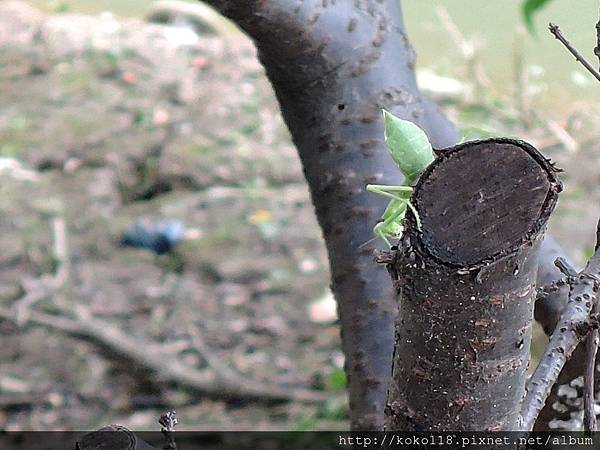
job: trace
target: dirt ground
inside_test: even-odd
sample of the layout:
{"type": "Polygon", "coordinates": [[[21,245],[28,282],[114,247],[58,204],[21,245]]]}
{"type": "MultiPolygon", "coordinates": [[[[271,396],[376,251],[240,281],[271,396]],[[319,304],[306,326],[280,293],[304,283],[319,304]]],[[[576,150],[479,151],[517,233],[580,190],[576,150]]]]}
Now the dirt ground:
{"type": "MultiPolygon", "coordinates": [[[[344,429],[348,427],[338,325],[332,320],[321,322],[310,319],[309,308],[313,302],[330,297],[326,254],[297,155],[280,116],[274,96],[250,42],[238,32],[195,37],[179,29],[105,16],[45,15],[21,2],[0,1],[0,317],[0,427],[7,430],[94,429],[109,423],[119,423],[138,430],[157,430],[157,419],[165,409],[177,409],[181,429],[239,430],[344,429]],[[223,401],[218,388],[199,390],[175,380],[168,362],[172,356],[194,374],[210,372],[220,365],[235,372],[237,381],[252,380],[268,386],[292,386],[327,394],[328,402],[258,402],[242,395],[223,401]],[[173,253],[159,256],[147,250],[120,247],[119,240],[125,228],[141,218],[152,221],[180,220],[189,232],[173,253]],[[117,350],[130,342],[165,362],[161,373],[123,357],[117,350]]],[[[487,135],[488,130],[529,140],[566,169],[567,190],[550,228],[567,242],[571,256],[580,262],[592,246],[597,205],[600,172],[595,145],[598,135],[596,110],[575,104],[553,123],[539,111],[526,119],[493,99],[467,104],[434,91],[447,112],[472,137],[487,135]],[[568,150],[571,136],[578,136],[576,149],[568,150]]]]}
{"type": "Polygon", "coordinates": [[[156,430],[159,415],[166,407],[177,409],[182,429],[298,429],[317,423],[344,429],[346,419],[338,325],[313,323],[306,312],[311,302],[328,296],[328,269],[324,250],[297,155],[279,115],[274,97],[250,42],[242,36],[204,36],[189,44],[165,27],[103,17],[46,16],[17,2],[0,2],[0,155],[5,166],[0,183],[0,306],[13,312],[29,291],[39,290],[38,280],[57,271],[54,224],[65,223],[69,265],[65,283],[53,295],[43,295],[25,308],[60,316],[56,303],[71,311],[80,305],[95,318],[157,345],[193,369],[208,365],[195,350],[187,329],[197,329],[213,356],[248,380],[331,391],[331,403],[314,405],[297,403],[263,404],[242,399],[220,400],[218,391],[200,394],[165,381],[115,356],[105,347],[68,336],[57,327],[43,327],[26,317],[19,325],[7,320],[0,321],[2,338],[0,380],[0,426],[4,429],[92,429],[115,421],[137,429],[156,430]],[[191,232],[173,254],[158,256],[146,250],[119,247],[119,238],[126,228],[141,217],[150,220],[180,220],[191,232]]]}

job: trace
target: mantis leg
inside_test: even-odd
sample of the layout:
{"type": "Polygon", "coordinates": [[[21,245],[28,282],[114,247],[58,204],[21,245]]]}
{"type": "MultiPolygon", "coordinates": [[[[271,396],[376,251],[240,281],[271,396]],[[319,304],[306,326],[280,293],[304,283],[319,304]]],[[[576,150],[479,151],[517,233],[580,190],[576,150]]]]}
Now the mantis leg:
{"type": "Polygon", "coordinates": [[[388,205],[384,211],[382,215],[382,220],[387,223],[391,223],[389,222],[400,218],[401,219],[406,210],[406,205],[409,199],[401,198],[394,198],[388,205]]]}
{"type": "Polygon", "coordinates": [[[402,227],[401,222],[405,215],[407,208],[410,208],[416,219],[418,229],[421,230],[421,221],[418,213],[416,209],[410,202],[410,198],[414,189],[410,186],[367,185],[367,190],[392,199],[386,208],[383,214],[380,222],[376,224],[373,231],[376,236],[382,239],[390,246],[390,241],[386,238],[389,236],[399,236],[402,232],[402,227]]]}
{"type": "MultiPolygon", "coordinates": [[[[413,189],[411,186],[398,186],[376,185],[368,185],[367,190],[396,200],[406,202],[405,204],[410,208],[414,215],[416,219],[417,225],[419,230],[421,230],[421,223],[419,215],[416,209],[408,199],[412,193],[413,189]],[[395,195],[394,192],[399,192],[401,195],[395,195]]],[[[385,212],[383,217],[385,220],[385,212]]],[[[406,206],[403,209],[405,212],[406,206]]],[[[391,206],[391,202],[388,207],[391,206]]]]}
{"type": "Polygon", "coordinates": [[[408,199],[398,199],[395,201],[399,203],[390,202],[390,203],[384,212],[382,218],[387,225],[397,219],[401,219],[404,217],[407,206],[412,212],[415,217],[418,229],[421,230],[422,228],[420,217],[416,209],[408,199]],[[389,218],[391,220],[386,220],[389,218]]]}
{"type": "Polygon", "coordinates": [[[402,233],[402,227],[400,223],[405,214],[406,208],[406,200],[402,199],[403,200],[394,200],[389,204],[384,213],[380,222],[376,224],[373,231],[376,236],[382,239],[391,247],[390,243],[386,236],[396,236],[402,233]]]}
{"type": "Polygon", "coordinates": [[[397,199],[404,198],[409,198],[412,193],[413,189],[411,186],[399,186],[377,185],[373,185],[371,184],[366,186],[367,191],[379,194],[388,197],[397,199]]]}
{"type": "Polygon", "coordinates": [[[407,200],[407,205],[411,210],[416,220],[418,229],[420,230],[422,229],[420,217],[416,209],[409,200],[408,202],[407,200]]]}

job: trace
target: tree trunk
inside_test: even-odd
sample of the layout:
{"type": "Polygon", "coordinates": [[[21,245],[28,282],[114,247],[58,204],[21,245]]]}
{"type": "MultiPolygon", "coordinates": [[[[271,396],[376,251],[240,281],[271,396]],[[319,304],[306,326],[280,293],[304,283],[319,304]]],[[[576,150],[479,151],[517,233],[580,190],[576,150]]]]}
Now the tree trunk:
{"type": "MultiPolygon", "coordinates": [[[[281,106],[283,116],[299,152],[328,250],[332,275],[332,287],[337,300],[348,379],[352,428],[356,430],[377,430],[383,427],[383,413],[392,359],[393,339],[393,323],[396,313],[391,286],[387,274],[372,262],[373,245],[360,246],[372,238],[371,230],[385,206],[385,199],[364,192],[367,183],[401,184],[403,178],[393,165],[384,144],[380,108],[385,107],[396,115],[420,124],[436,147],[450,146],[458,140],[457,130],[438,110],[434,103],[419,93],[414,76],[415,56],[404,31],[399,0],[359,0],[355,1],[315,0],[277,0],[269,1],[205,0],[221,13],[232,20],[253,39],[281,106]]],[[[538,276],[541,286],[563,277],[552,261],[562,252],[553,239],[545,239],[542,245],[538,276]]],[[[566,301],[564,293],[558,292],[536,305],[536,317],[546,329],[552,330],[566,301]]]]}
{"type": "Polygon", "coordinates": [[[420,215],[422,231],[415,225],[414,217],[409,216],[406,231],[389,270],[397,276],[396,284],[399,290],[399,316],[397,321],[394,366],[386,414],[386,428],[393,430],[516,430],[520,403],[524,394],[525,372],[528,366],[539,253],[546,223],[555,205],[561,185],[556,177],[554,167],[532,147],[524,142],[506,139],[492,139],[462,144],[444,151],[421,177],[415,189],[413,203],[420,215]]]}
{"type": "Polygon", "coordinates": [[[435,146],[441,147],[454,144],[457,139],[456,129],[439,112],[432,102],[422,97],[417,89],[414,72],[414,54],[405,34],[398,0],[365,0],[351,1],[295,0],[265,1],[211,0],[207,2],[230,18],[254,40],[262,63],[272,84],[301,159],[327,247],[332,275],[332,287],[338,303],[343,347],[346,358],[352,426],[355,430],[381,429],[393,347],[393,323],[396,313],[387,273],[373,262],[374,244],[362,245],[373,238],[372,230],[387,201],[364,190],[367,183],[401,184],[402,177],[393,164],[384,143],[381,109],[386,108],[398,116],[415,122],[425,129],[435,146]]]}

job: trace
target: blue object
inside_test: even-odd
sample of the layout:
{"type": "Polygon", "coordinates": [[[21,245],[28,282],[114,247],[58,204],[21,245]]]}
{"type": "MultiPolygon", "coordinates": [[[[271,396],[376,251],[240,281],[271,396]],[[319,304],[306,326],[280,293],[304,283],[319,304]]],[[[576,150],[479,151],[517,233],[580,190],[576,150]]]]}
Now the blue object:
{"type": "Polygon", "coordinates": [[[138,220],[125,231],[120,242],[122,246],[148,249],[159,255],[165,254],[172,251],[183,237],[184,233],[184,225],[178,221],[165,221],[153,222],[145,220],[138,220]]]}

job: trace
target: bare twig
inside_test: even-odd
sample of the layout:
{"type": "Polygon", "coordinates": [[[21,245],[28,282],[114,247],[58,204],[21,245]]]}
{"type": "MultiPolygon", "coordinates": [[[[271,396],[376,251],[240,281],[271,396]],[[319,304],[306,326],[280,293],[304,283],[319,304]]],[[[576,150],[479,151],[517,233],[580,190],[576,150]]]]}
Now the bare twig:
{"type": "Polygon", "coordinates": [[[578,276],[578,272],[566,259],[562,257],[559,257],[555,259],[554,263],[557,268],[565,275],[569,278],[573,278],[578,276]]]}
{"type": "MultiPolygon", "coordinates": [[[[326,401],[328,397],[327,393],[296,387],[286,387],[255,381],[244,380],[240,383],[235,380],[221,378],[211,369],[201,370],[185,365],[174,355],[165,353],[158,344],[134,338],[107,322],[96,319],[82,306],[76,309],[76,319],[68,318],[69,312],[59,308],[60,315],[52,315],[32,310],[29,314],[29,323],[46,326],[70,335],[77,336],[104,347],[127,358],[131,362],[154,372],[161,378],[217,398],[248,398],[266,401],[280,400],[310,403],[320,403],[326,401]]],[[[13,312],[7,308],[0,308],[0,318],[17,323],[13,312]]]]}
{"type": "Polygon", "coordinates": [[[484,70],[480,62],[480,52],[481,44],[474,38],[469,39],[464,36],[450,15],[446,7],[442,6],[438,6],[435,11],[441,24],[444,28],[452,40],[456,47],[462,54],[467,66],[468,78],[473,81],[475,90],[472,94],[480,98],[479,94],[484,91],[493,91],[495,96],[500,97],[500,95],[496,90],[494,85],[484,70]]]}
{"type": "MultiPolygon", "coordinates": [[[[584,378],[584,393],[583,397],[584,405],[584,429],[589,432],[597,432],[597,421],[595,411],[595,385],[594,381],[596,366],[596,359],[600,338],[600,333],[596,325],[589,333],[586,344],[586,364],[584,378]]],[[[593,51],[600,61],[600,18],[596,25],[597,44],[593,51]]],[[[600,307],[597,299],[593,306],[592,315],[597,322],[600,307]]],[[[600,247],[600,220],[597,225],[595,251],[600,247]]]]}
{"type": "Polygon", "coordinates": [[[595,29],[596,27],[597,43],[597,44],[595,48],[594,47],[594,52],[595,54],[598,58],[600,61],[600,18],[599,20],[596,24],[595,29]]]}
{"type": "Polygon", "coordinates": [[[51,275],[47,274],[35,279],[24,278],[21,282],[25,295],[13,303],[13,308],[17,324],[21,326],[27,322],[29,315],[29,309],[35,304],[45,299],[50,297],[63,288],[69,280],[70,268],[70,260],[67,242],[67,228],[63,217],[54,217],[52,221],[53,245],[53,256],[57,265],[55,273],[51,275]]]}
{"type": "Polygon", "coordinates": [[[579,52],[576,48],[574,48],[564,36],[561,31],[558,25],[552,24],[554,23],[549,23],[549,29],[550,33],[554,35],[556,39],[558,39],[576,59],[579,62],[600,82],[600,73],[595,69],[591,65],[579,52]]]}
{"type": "Polygon", "coordinates": [[[36,311],[30,307],[38,301],[55,296],[60,289],[68,282],[70,269],[66,225],[63,218],[56,216],[53,220],[53,255],[57,263],[56,274],[43,276],[38,279],[22,282],[26,294],[20,299],[15,301],[13,308],[0,308],[0,319],[11,321],[19,326],[29,323],[46,326],[70,335],[78,336],[105,347],[124,356],[130,361],[157,373],[159,377],[216,397],[247,398],[267,400],[282,400],[315,403],[319,403],[327,400],[327,393],[300,388],[279,386],[250,380],[236,374],[221,364],[218,358],[212,354],[199,335],[192,334],[194,345],[207,362],[209,369],[201,370],[182,364],[176,354],[166,351],[164,346],[132,337],[111,324],[95,319],[91,313],[85,306],[78,304],[66,304],[56,301],[52,302],[52,307],[57,311],[56,315],[36,311]]]}
{"type": "Polygon", "coordinates": [[[579,149],[580,145],[573,137],[565,128],[564,126],[553,120],[547,120],[545,125],[548,131],[553,134],[560,143],[571,153],[575,153],[579,149]]]}
{"type": "Polygon", "coordinates": [[[216,373],[220,377],[238,381],[235,382],[247,383],[249,380],[242,381],[242,377],[227,367],[215,353],[209,348],[199,330],[191,324],[187,324],[187,332],[191,339],[193,348],[216,373]]]}
{"type": "Polygon", "coordinates": [[[170,450],[168,449],[176,450],[177,448],[174,435],[175,427],[178,423],[178,420],[175,411],[167,411],[166,413],[162,414],[159,420],[159,424],[161,425],[161,431],[167,440],[167,444],[162,448],[165,450],[170,450]]]}
{"type": "Polygon", "coordinates": [[[523,401],[521,411],[521,429],[527,431],[531,430],[540,411],[543,407],[553,385],[556,381],[565,363],[579,343],[586,337],[590,328],[590,315],[597,298],[600,278],[600,251],[597,250],[586,266],[571,283],[569,298],[558,323],[553,333],[537,368],[527,384],[526,395],[523,401]]]}

